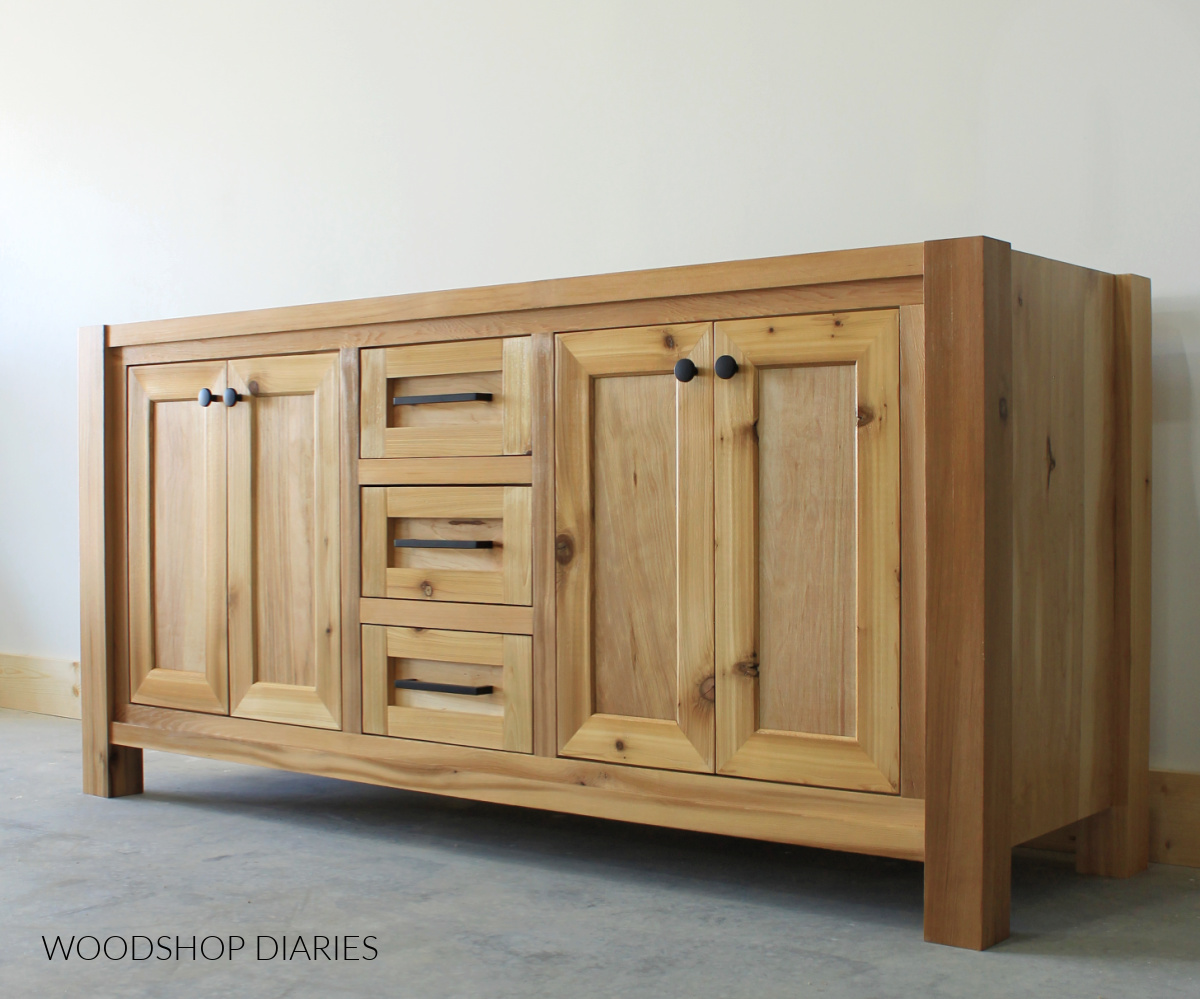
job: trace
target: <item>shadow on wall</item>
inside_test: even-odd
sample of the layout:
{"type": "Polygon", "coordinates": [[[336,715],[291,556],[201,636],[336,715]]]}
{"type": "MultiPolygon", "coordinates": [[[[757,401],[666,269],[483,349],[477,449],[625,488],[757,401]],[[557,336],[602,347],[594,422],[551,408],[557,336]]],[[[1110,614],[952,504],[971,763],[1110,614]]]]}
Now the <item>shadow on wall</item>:
{"type": "Polygon", "coordinates": [[[1158,299],[1153,304],[1153,416],[1151,748],[1152,768],[1200,772],[1200,728],[1194,722],[1200,715],[1200,298],[1158,299]]]}

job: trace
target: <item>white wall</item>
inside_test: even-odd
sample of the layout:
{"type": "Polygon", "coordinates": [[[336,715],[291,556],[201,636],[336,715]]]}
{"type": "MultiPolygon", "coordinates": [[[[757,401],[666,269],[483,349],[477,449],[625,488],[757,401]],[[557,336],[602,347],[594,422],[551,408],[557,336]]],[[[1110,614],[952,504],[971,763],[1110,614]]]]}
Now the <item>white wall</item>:
{"type": "Polygon", "coordinates": [[[1191,0],[1148,2],[909,3],[502,0],[483,2],[22,2],[0,1],[0,651],[77,656],[75,328],[84,325],[626,269],[986,233],[1030,251],[1155,281],[1154,765],[1200,771],[1200,76],[1200,5],[1191,0]]]}

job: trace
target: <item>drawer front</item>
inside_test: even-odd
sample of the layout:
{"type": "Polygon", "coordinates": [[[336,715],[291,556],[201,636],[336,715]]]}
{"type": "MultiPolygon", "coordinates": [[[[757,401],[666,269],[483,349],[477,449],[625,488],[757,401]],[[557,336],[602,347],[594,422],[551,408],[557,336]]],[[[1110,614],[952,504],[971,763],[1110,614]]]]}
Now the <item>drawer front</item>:
{"type": "Polygon", "coordinates": [[[530,337],[508,338],[366,349],[361,352],[361,457],[368,458],[522,455],[531,453],[531,408],[530,337]]]}
{"type": "Polygon", "coordinates": [[[531,605],[531,486],[399,486],[362,489],[362,549],[363,597],[531,605]]]}
{"type": "Polygon", "coordinates": [[[531,636],[365,625],[363,631],[363,733],[528,753],[532,752],[531,696],[531,636]]]}

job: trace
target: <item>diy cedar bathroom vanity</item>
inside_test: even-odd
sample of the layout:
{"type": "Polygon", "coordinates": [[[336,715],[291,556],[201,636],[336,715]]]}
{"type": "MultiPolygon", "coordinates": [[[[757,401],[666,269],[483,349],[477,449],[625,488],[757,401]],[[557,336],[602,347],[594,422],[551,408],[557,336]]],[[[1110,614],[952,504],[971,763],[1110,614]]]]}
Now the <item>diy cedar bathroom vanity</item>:
{"type": "Polygon", "coordinates": [[[1011,847],[1081,819],[1078,864],[1085,871],[1124,877],[1147,865],[1150,284],[1015,252],[1003,241],[973,238],[84,329],[79,344],[85,791],[114,797],[142,790],[142,748],[200,755],[474,799],[925,861],[925,938],[980,949],[1007,936],[1011,847]]]}

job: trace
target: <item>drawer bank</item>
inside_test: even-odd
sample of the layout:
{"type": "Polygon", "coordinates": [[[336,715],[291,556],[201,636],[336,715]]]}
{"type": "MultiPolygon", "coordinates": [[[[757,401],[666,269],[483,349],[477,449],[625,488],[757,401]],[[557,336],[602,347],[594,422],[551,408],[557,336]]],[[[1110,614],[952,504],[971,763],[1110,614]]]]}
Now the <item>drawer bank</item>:
{"type": "Polygon", "coordinates": [[[971,238],[82,329],[79,340],[84,791],[108,797],[141,792],[143,748],[171,751],[499,803],[924,861],[926,940],[982,949],[1008,936],[1011,847],[1079,820],[1079,869],[1119,878],[1147,867],[1150,376],[1150,282],[1029,256],[991,238],[971,238]]]}

